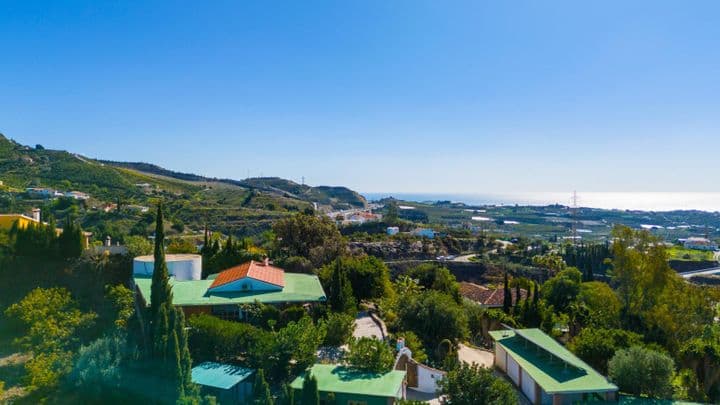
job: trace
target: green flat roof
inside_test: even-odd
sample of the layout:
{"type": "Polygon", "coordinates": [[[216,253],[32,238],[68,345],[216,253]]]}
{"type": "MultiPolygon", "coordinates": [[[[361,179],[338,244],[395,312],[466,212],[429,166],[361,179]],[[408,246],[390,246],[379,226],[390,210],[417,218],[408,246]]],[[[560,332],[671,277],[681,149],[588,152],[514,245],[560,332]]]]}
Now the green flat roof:
{"type": "Polygon", "coordinates": [[[302,375],[296,378],[291,384],[292,389],[302,389],[302,387],[305,375],[309,372],[318,380],[318,390],[324,392],[342,393],[362,395],[382,397],[390,397],[395,398],[405,379],[405,371],[394,370],[384,374],[380,374],[365,372],[338,365],[316,364],[302,375]]]}
{"type": "MultiPolygon", "coordinates": [[[[290,273],[284,273],[285,285],[282,291],[229,292],[215,292],[209,293],[208,290],[214,279],[178,281],[171,277],[170,282],[172,289],[174,305],[187,306],[220,305],[251,303],[257,300],[262,303],[302,302],[321,302],[327,300],[324,291],[317,276],[308,274],[290,273]]],[[[150,304],[152,277],[135,277],[134,281],[148,305],[150,304]]]]}
{"type": "Polygon", "coordinates": [[[245,380],[253,374],[254,370],[237,366],[212,362],[204,362],[197,366],[192,368],[191,372],[192,382],[198,384],[223,389],[228,389],[245,380]]]}
{"type": "Polygon", "coordinates": [[[572,393],[617,391],[617,387],[561,345],[554,339],[538,329],[520,329],[518,330],[501,330],[489,332],[492,338],[515,359],[518,363],[541,387],[547,394],[558,393],[572,393]]]}

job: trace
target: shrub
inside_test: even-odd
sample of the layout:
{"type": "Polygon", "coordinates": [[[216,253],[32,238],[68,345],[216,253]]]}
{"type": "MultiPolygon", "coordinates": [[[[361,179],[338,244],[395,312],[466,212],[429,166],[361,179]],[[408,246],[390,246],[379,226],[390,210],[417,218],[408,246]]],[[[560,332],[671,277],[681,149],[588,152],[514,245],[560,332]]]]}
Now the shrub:
{"type": "Polygon", "coordinates": [[[655,398],[669,398],[673,392],[672,382],[674,369],[674,362],[668,355],[638,346],[634,346],[628,349],[619,350],[608,364],[609,374],[612,381],[616,383],[621,391],[638,396],[645,395],[655,398]]]}
{"type": "Polygon", "coordinates": [[[462,405],[505,404],[509,405],[518,403],[517,395],[511,385],[507,382],[494,376],[492,370],[481,367],[475,364],[470,365],[464,364],[448,372],[447,376],[440,381],[441,393],[447,396],[447,403],[453,405],[462,405]]]}
{"type": "Polygon", "coordinates": [[[349,352],[347,356],[348,363],[354,368],[361,370],[377,373],[383,373],[388,371],[392,368],[394,360],[394,356],[390,347],[385,342],[375,339],[366,337],[362,337],[349,342],[349,352]]]}
{"type": "Polygon", "coordinates": [[[642,336],[632,332],[618,329],[603,329],[585,328],[568,344],[568,348],[579,357],[601,373],[607,374],[608,362],[618,350],[641,344],[642,336]]]}
{"type": "Polygon", "coordinates": [[[330,313],[325,321],[327,332],[325,339],[324,344],[330,346],[340,346],[346,343],[352,335],[354,326],[354,318],[346,314],[338,313],[330,313]]]}

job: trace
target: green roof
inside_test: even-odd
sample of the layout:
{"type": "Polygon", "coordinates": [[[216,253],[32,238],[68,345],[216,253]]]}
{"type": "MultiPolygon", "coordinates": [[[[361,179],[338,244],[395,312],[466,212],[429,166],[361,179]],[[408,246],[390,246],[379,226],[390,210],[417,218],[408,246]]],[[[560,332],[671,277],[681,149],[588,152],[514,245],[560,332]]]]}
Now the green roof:
{"type": "MultiPolygon", "coordinates": [[[[257,300],[262,303],[307,302],[321,302],[327,300],[324,291],[317,276],[308,274],[290,273],[284,273],[285,286],[281,291],[219,292],[208,293],[208,290],[214,279],[178,281],[171,277],[170,282],[172,289],[174,305],[186,306],[221,305],[252,303],[257,300]]],[[[152,277],[135,277],[134,281],[149,306],[150,303],[152,277]]]]}
{"type": "Polygon", "coordinates": [[[537,383],[547,394],[559,393],[602,392],[617,391],[617,387],[561,345],[554,339],[538,329],[520,329],[518,330],[501,330],[489,332],[494,341],[509,353],[517,362],[537,383]]]}
{"type": "Polygon", "coordinates": [[[335,365],[316,364],[301,376],[296,378],[291,384],[291,388],[301,390],[305,376],[309,372],[318,380],[318,390],[324,392],[342,393],[382,397],[389,397],[396,398],[397,393],[401,390],[402,385],[405,378],[405,371],[394,370],[384,374],[370,373],[349,368],[345,366],[335,365]]]}
{"type": "Polygon", "coordinates": [[[201,385],[223,389],[228,389],[245,380],[253,374],[254,370],[237,366],[212,362],[205,362],[191,369],[192,382],[201,385]]]}

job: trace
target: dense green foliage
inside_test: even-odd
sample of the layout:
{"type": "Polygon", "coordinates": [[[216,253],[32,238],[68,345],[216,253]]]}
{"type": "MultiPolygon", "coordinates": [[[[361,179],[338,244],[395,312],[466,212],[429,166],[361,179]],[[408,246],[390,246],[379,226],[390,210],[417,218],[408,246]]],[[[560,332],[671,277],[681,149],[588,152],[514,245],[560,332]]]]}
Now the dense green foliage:
{"type": "Polygon", "coordinates": [[[308,373],[305,377],[303,381],[302,394],[300,400],[300,405],[319,405],[320,402],[318,388],[318,384],[317,380],[313,375],[308,373]]]}
{"type": "Polygon", "coordinates": [[[55,223],[52,218],[49,223],[30,223],[24,228],[20,228],[17,222],[14,224],[9,233],[9,243],[12,244],[12,251],[15,255],[50,258],[61,258],[68,259],[80,257],[84,247],[85,239],[82,230],[79,225],[69,219],[66,220],[63,230],[59,233],[56,229],[55,223]]]}
{"type": "Polygon", "coordinates": [[[517,395],[511,385],[507,382],[494,376],[492,370],[473,365],[462,364],[458,368],[449,371],[446,377],[440,383],[442,394],[447,395],[446,402],[449,405],[481,405],[485,404],[500,405],[509,405],[518,403],[517,395]]]}
{"type": "Polygon", "coordinates": [[[314,362],[316,351],[325,338],[327,328],[322,323],[315,325],[310,317],[306,316],[296,322],[292,321],[278,331],[267,331],[248,324],[224,320],[208,315],[197,315],[189,318],[190,334],[189,339],[193,357],[196,361],[208,361],[231,362],[240,360],[243,365],[253,368],[261,368],[265,370],[267,378],[272,381],[280,381],[286,378],[292,373],[303,370],[314,362]]]}
{"type": "Polygon", "coordinates": [[[354,339],[349,342],[349,351],[346,357],[348,364],[354,368],[365,371],[376,373],[384,373],[391,370],[394,360],[394,356],[392,350],[385,342],[372,338],[362,337],[354,339]]]}
{"type": "Polygon", "coordinates": [[[353,294],[353,289],[348,276],[348,270],[343,266],[340,258],[337,258],[331,269],[331,273],[328,281],[326,284],[326,292],[328,300],[328,304],[333,311],[353,314],[356,310],[357,306],[357,302],[353,294]]]}
{"type": "Polygon", "coordinates": [[[336,267],[340,266],[349,279],[353,294],[358,301],[378,299],[392,293],[389,270],[385,264],[377,258],[372,256],[363,256],[359,257],[344,257],[340,258],[333,263],[322,267],[319,271],[318,274],[324,286],[330,286],[336,267]]]}
{"type": "Polygon", "coordinates": [[[276,237],[273,257],[281,261],[287,260],[293,257],[303,257],[310,261],[314,267],[319,267],[332,261],[346,251],[345,241],[334,223],[327,216],[320,217],[304,214],[297,214],[277,221],[273,226],[273,231],[276,237]]]}
{"type": "Polygon", "coordinates": [[[25,365],[27,373],[27,385],[42,390],[46,390],[56,387],[63,376],[69,373],[72,366],[73,351],[77,348],[79,342],[77,334],[79,330],[90,327],[97,315],[91,312],[85,313],[80,310],[68,291],[62,288],[55,288],[45,289],[37,288],[31,292],[19,302],[9,307],[5,312],[6,316],[19,322],[24,331],[23,336],[16,340],[17,344],[25,350],[30,352],[34,355],[25,365]]]}
{"type": "Polygon", "coordinates": [[[615,354],[618,350],[627,348],[638,345],[642,342],[642,336],[634,333],[619,329],[606,329],[586,328],[573,338],[567,347],[595,369],[604,374],[607,374],[608,366],[608,362],[615,354]]]}
{"type": "Polygon", "coordinates": [[[462,339],[468,335],[468,326],[467,316],[462,307],[450,296],[434,290],[400,297],[398,309],[399,325],[400,329],[412,331],[429,347],[435,348],[443,339],[462,339]]]}
{"type": "Polygon", "coordinates": [[[645,395],[655,398],[669,398],[673,392],[672,381],[674,370],[674,362],[669,356],[638,346],[634,346],[628,349],[620,349],[608,363],[609,375],[613,382],[617,384],[621,391],[635,395],[645,395]]]}
{"type": "Polygon", "coordinates": [[[326,334],[324,344],[330,346],[341,346],[348,342],[348,341],[352,335],[354,328],[354,317],[343,313],[329,313],[324,321],[326,326],[326,334]]]}

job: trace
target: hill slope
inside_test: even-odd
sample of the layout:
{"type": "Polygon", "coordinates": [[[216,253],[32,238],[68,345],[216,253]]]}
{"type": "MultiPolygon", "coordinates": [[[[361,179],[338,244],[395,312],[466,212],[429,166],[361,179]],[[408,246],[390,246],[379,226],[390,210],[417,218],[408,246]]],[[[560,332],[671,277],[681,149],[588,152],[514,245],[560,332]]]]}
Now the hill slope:
{"type": "Polygon", "coordinates": [[[147,228],[147,216],[121,208],[135,205],[149,206],[161,198],[167,205],[172,222],[181,230],[187,225],[195,231],[202,229],[206,223],[211,229],[241,235],[255,234],[269,227],[270,223],[279,217],[309,208],[315,203],[326,209],[341,209],[365,206],[365,199],[355,192],[343,187],[312,187],[277,178],[266,178],[239,180],[209,178],[193,174],[174,172],[152,164],[102,161],[88,158],[68,152],[23,146],[0,135],[0,179],[10,191],[3,194],[0,200],[0,212],[27,210],[31,206],[41,205],[60,219],[67,214],[67,202],[60,204],[31,199],[24,191],[26,187],[46,187],[66,191],[75,190],[89,193],[92,199],[79,205],[79,214],[85,227],[103,234],[120,235],[131,231],[139,233],[147,228]],[[119,201],[121,209],[107,213],[99,208],[119,201]]]}

